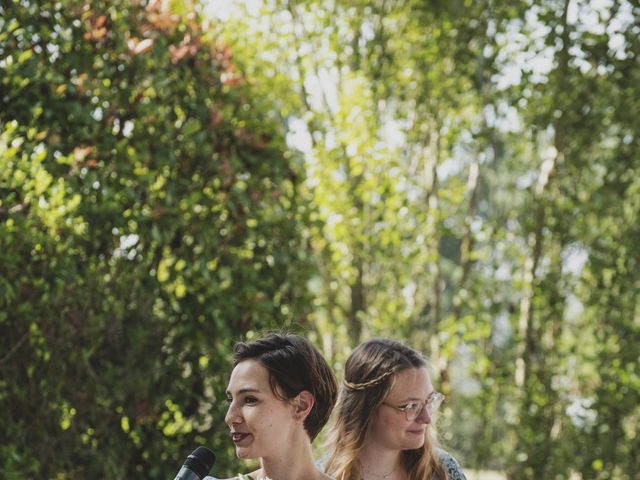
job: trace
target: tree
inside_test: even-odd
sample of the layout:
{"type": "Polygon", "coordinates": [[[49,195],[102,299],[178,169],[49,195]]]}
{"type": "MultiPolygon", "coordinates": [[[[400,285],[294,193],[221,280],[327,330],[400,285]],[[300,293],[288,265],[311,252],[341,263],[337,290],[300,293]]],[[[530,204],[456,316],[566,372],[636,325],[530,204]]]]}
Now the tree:
{"type": "Polygon", "coordinates": [[[319,222],[312,224],[308,234],[320,275],[312,283],[316,308],[313,316],[327,353],[340,362],[353,344],[372,335],[397,335],[429,353],[438,383],[448,393],[452,408],[444,410],[452,430],[444,437],[459,442],[470,465],[506,469],[513,478],[568,477],[571,472],[619,479],[635,470],[626,453],[638,448],[622,425],[636,425],[637,412],[629,403],[604,401],[604,391],[630,390],[633,348],[619,338],[636,339],[637,298],[630,291],[609,290],[614,275],[635,286],[636,276],[612,260],[635,250],[625,240],[636,231],[611,226],[635,225],[635,215],[614,205],[634,205],[637,200],[631,177],[637,168],[634,148],[637,88],[631,86],[637,75],[637,8],[627,1],[598,6],[577,2],[385,2],[265,2],[226,22],[228,41],[251,57],[257,78],[286,102],[282,109],[306,150],[308,175],[319,222]],[[605,309],[614,306],[620,320],[602,325],[605,309]],[[592,440],[606,435],[608,448],[594,447],[592,440]],[[601,372],[597,357],[618,366],[601,372]],[[610,418],[611,427],[598,423],[610,418]]]}
{"type": "MultiPolygon", "coordinates": [[[[221,452],[230,452],[223,419],[226,408],[224,389],[230,366],[229,355],[231,343],[260,329],[304,323],[309,306],[305,285],[310,273],[300,228],[309,211],[298,190],[304,176],[298,156],[286,148],[282,127],[269,102],[255,93],[248,78],[234,64],[230,49],[203,27],[191,5],[174,2],[170,11],[159,2],[15,2],[0,7],[0,246],[0,341],[1,477],[9,479],[26,477],[167,478],[196,444],[205,444],[221,452]]],[[[227,468],[234,455],[219,455],[218,470],[227,468]]]]}

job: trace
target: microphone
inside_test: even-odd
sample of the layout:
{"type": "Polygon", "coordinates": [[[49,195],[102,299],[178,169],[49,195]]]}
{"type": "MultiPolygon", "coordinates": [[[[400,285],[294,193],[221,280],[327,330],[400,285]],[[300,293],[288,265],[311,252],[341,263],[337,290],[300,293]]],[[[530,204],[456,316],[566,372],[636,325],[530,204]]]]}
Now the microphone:
{"type": "Polygon", "coordinates": [[[207,475],[213,465],[215,460],[215,456],[213,452],[204,446],[199,446],[188,456],[174,480],[203,480],[207,475]]]}

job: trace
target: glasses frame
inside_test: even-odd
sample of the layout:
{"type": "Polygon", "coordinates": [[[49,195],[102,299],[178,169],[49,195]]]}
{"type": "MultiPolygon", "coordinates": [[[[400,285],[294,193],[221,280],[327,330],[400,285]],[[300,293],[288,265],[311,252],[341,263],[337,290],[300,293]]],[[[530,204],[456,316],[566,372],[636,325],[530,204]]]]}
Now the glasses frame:
{"type": "Polygon", "coordinates": [[[413,401],[404,406],[398,406],[390,404],[386,402],[382,402],[382,404],[404,413],[407,421],[413,421],[420,416],[425,408],[431,417],[439,408],[445,399],[445,395],[434,390],[429,396],[425,402],[417,402],[413,401]],[[413,418],[409,418],[409,406],[414,403],[422,404],[421,406],[413,418]]]}

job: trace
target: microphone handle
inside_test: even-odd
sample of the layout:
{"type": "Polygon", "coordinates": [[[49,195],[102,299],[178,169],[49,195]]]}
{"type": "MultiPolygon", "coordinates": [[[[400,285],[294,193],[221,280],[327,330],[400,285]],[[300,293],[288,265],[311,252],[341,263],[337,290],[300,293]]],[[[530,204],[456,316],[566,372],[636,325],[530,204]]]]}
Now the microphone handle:
{"type": "Polygon", "coordinates": [[[182,467],[176,476],[174,480],[201,480],[203,479],[199,476],[192,470],[186,466],[183,465],[182,467]]]}

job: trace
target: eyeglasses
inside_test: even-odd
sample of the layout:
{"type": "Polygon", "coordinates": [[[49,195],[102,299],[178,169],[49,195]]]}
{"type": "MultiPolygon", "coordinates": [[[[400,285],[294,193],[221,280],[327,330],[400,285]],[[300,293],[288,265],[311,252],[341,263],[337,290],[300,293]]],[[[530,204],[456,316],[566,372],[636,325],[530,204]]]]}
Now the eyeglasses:
{"type": "Polygon", "coordinates": [[[425,402],[410,402],[402,406],[397,406],[384,402],[383,405],[385,405],[405,413],[407,421],[412,421],[419,417],[425,407],[429,415],[431,415],[436,412],[446,397],[441,392],[434,391],[425,402]]]}

